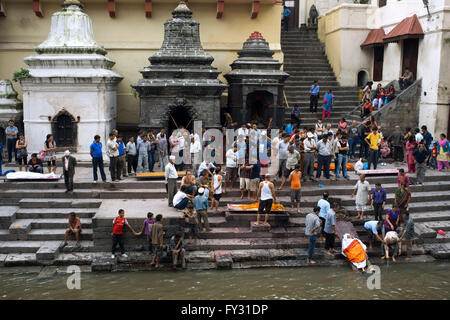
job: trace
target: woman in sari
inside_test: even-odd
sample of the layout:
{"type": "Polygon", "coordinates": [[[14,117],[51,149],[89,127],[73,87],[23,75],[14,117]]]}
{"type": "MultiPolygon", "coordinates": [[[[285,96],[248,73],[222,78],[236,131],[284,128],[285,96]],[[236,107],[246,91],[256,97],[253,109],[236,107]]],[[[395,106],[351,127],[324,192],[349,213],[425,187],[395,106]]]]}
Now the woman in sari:
{"type": "Polygon", "coordinates": [[[381,154],[383,159],[385,159],[389,156],[391,152],[388,140],[387,141],[387,137],[384,137],[381,144],[381,154]]]}
{"type": "Polygon", "coordinates": [[[395,98],[395,90],[393,85],[390,85],[386,92],[385,100],[385,104],[389,103],[391,101],[395,98]]]}
{"type": "Polygon", "coordinates": [[[411,198],[411,194],[410,193],[406,187],[405,183],[402,183],[400,187],[401,188],[398,188],[395,194],[395,206],[399,208],[400,212],[404,212],[407,208],[411,198]]]}
{"type": "Polygon", "coordinates": [[[407,157],[406,159],[408,166],[408,173],[413,173],[416,171],[415,164],[415,159],[413,155],[413,153],[416,147],[417,147],[417,143],[414,136],[412,134],[409,138],[408,142],[406,144],[407,157]]]}
{"type": "Polygon", "coordinates": [[[386,218],[384,222],[385,231],[386,233],[390,231],[396,231],[397,227],[399,226],[400,220],[400,211],[393,204],[392,209],[388,209],[386,213],[386,218]]]}
{"type": "Polygon", "coordinates": [[[440,136],[440,140],[438,141],[437,150],[437,167],[440,172],[445,166],[447,172],[448,170],[449,172],[449,158],[450,144],[446,138],[445,134],[441,134],[440,136]]]}
{"type": "Polygon", "coordinates": [[[324,103],[322,106],[323,111],[322,114],[322,118],[325,118],[325,115],[329,120],[331,112],[333,110],[333,106],[335,98],[333,93],[332,93],[331,89],[328,89],[328,90],[324,97],[324,103]]]}
{"type": "Polygon", "coordinates": [[[364,88],[362,94],[362,100],[363,102],[367,99],[371,100],[371,91],[373,83],[374,82],[369,81],[364,88]]]}

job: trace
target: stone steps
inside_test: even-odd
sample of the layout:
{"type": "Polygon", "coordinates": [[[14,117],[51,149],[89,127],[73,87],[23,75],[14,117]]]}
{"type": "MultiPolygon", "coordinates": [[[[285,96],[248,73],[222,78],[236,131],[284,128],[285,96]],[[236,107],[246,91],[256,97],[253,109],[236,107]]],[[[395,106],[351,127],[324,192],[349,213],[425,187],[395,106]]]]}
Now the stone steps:
{"type": "MultiPolygon", "coordinates": [[[[70,199],[40,199],[40,197],[37,199],[23,199],[19,201],[20,208],[97,208],[101,205],[101,201],[93,199],[74,200],[70,199]]],[[[40,196],[43,196],[37,193],[39,190],[35,190],[29,193],[35,193],[40,196]]],[[[30,189],[25,192],[31,191],[30,189]]]]}
{"type": "Polygon", "coordinates": [[[92,209],[88,208],[44,208],[40,209],[26,208],[20,208],[16,213],[18,219],[46,219],[44,220],[53,219],[63,220],[67,223],[68,215],[72,212],[76,213],[77,217],[84,218],[91,218],[95,215],[96,211],[92,209]]]}
{"type": "MultiPolygon", "coordinates": [[[[232,239],[237,237],[240,238],[273,238],[296,237],[303,237],[304,235],[305,229],[300,227],[280,228],[272,228],[270,232],[253,232],[249,226],[247,227],[213,227],[210,232],[199,232],[199,239],[232,239]]],[[[186,239],[188,237],[189,229],[186,229],[185,235],[186,239]]]]}
{"type": "MultiPolygon", "coordinates": [[[[64,238],[65,233],[66,229],[62,229],[33,229],[29,231],[27,235],[27,239],[35,241],[56,240],[61,240],[61,242],[64,238]]],[[[84,229],[82,230],[81,239],[84,240],[92,240],[93,238],[93,233],[92,229],[84,229]]]]}

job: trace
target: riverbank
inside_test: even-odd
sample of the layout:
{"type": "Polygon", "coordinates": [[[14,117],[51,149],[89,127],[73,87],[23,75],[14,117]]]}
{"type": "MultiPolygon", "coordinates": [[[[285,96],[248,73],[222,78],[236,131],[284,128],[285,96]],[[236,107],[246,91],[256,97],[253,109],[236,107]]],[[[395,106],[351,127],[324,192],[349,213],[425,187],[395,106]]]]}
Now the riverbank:
{"type": "Polygon", "coordinates": [[[354,272],[349,267],[338,266],[315,268],[256,269],[215,271],[159,272],[105,273],[81,273],[80,290],[69,290],[67,286],[68,274],[61,268],[56,274],[39,276],[39,267],[31,267],[26,274],[18,269],[16,274],[4,274],[4,268],[0,268],[0,300],[19,299],[42,299],[46,300],[61,299],[75,300],[112,299],[138,300],[142,299],[159,300],[171,299],[192,300],[206,299],[241,300],[294,300],[311,299],[386,300],[406,299],[413,300],[450,299],[450,286],[448,278],[448,263],[439,261],[432,263],[389,264],[380,266],[380,289],[369,290],[367,286],[367,276],[354,272]]]}

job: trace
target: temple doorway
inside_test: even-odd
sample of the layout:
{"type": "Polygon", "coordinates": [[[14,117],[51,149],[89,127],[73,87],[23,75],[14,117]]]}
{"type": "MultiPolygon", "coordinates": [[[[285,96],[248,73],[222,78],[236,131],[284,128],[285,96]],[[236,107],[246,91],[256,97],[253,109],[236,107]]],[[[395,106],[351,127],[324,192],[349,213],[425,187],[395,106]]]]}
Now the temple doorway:
{"type": "Polygon", "coordinates": [[[247,96],[246,104],[248,112],[247,117],[247,121],[255,122],[261,125],[264,125],[270,116],[270,109],[273,105],[273,101],[274,99],[272,94],[267,91],[255,91],[251,93],[247,96]]]}
{"type": "Polygon", "coordinates": [[[181,106],[178,106],[174,108],[169,112],[168,127],[168,136],[170,136],[174,130],[184,128],[188,130],[189,131],[193,130],[193,121],[192,117],[190,113],[185,107],[181,106]]]}
{"type": "Polygon", "coordinates": [[[56,145],[60,148],[74,147],[76,138],[76,123],[75,119],[71,115],[66,112],[61,112],[53,119],[53,134],[55,139],[56,145]]]}

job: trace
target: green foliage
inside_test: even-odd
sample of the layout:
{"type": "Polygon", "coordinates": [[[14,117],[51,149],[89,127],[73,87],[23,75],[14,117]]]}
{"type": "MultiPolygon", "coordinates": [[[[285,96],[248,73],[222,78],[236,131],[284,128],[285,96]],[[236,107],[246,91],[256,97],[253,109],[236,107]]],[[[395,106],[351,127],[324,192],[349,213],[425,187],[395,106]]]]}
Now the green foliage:
{"type": "Polygon", "coordinates": [[[20,71],[14,72],[13,77],[13,81],[16,82],[22,79],[29,78],[33,77],[30,74],[28,69],[25,69],[21,68],[20,71]]]}

